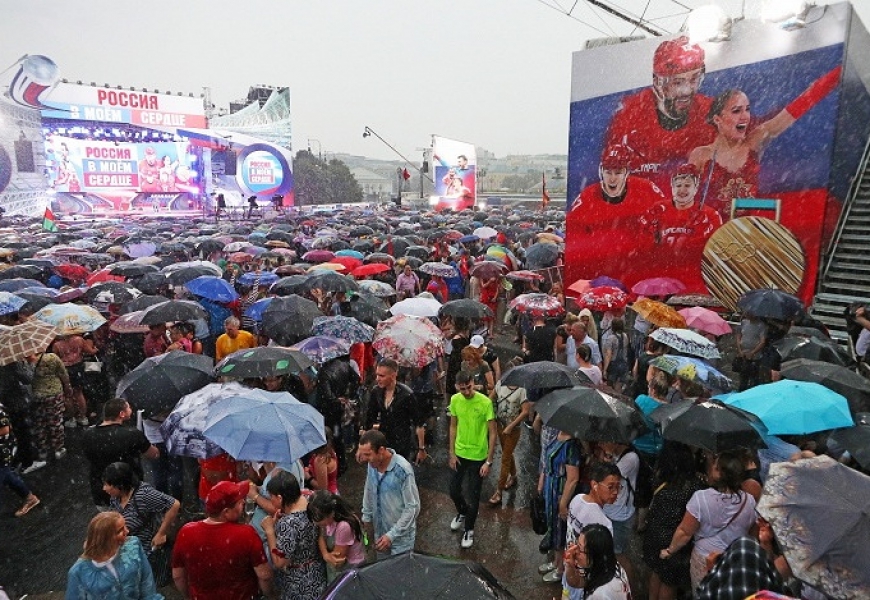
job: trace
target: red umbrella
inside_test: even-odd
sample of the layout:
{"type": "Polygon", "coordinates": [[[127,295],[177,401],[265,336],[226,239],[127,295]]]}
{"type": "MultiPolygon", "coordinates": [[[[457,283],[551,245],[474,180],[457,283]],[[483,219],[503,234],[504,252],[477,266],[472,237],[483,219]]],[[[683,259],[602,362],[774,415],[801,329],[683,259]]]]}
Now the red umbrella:
{"type": "Polygon", "coordinates": [[[528,293],[516,297],[510,304],[510,308],[518,312],[528,314],[534,317],[556,317],[562,315],[565,311],[560,301],[555,297],[542,293],[528,293]]]}
{"type": "Polygon", "coordinates": [[[626,306],[628,300],[628,296],[625,292],[618,288],[606,286],[595,287],[584,293],[575,301],[580,308],[587,308],[591,310],[601,311],[605,311],[626,306]]]}
{"type": "Polygon", "coordinates": [[[108,269],[104,268],[90,275],[86,282],[89,287],[99,283],[111,281],[124,282],[126,278],[111,274],[108,269]]]}
{"type": "Polygon", "coordinates": [[[362,261],[356,258],[348,256],[337,256],[332,259],[328,262],[344,265],[347,271],[352,271],[357,268],[363,265],[362,261]]]}
{"type": "Polygon", "coordinates": [[[581,279],[576,281],[566,288],[567,290],[572,291],[578,294],[582,294],[591,290],[590,280],[581,279]]]}
{"type": "Polygon", "coordinates": [[[488,261],[477,262],[472,268],[470,272],[471,275],[476,276],[482,279],[490,279],[494,277],[498,277],[503,275],[510,269],[502,262],[488,261]]]}
{"type": "Polygon", "coordinates": [[[65,263],[54,267],[54,271],[60,276],[64,278],[84,281],[91,274],[89,270],[83,266],[75,264],[65,263]]]}
{"type": "Polygon", "coordinates": [[[359,278],[373,275],[391,270],[389,265],[382,263],[369,263],[356,268],[350,273],[355,277],[359,278]]]}
{"type": "Polygon", "coordinates": [[[656,277],[642,280],[635,284],[630,290],[637,295],[650,296],[668,296],[681,293],[685,290],[685,285],[680,281],[676,279],[668,277],[656,277]]]}
{"type": "Polygon", "coordinates": [[[542,275],[533,271],[526,270],[512,271],[506,275],[507,279],[527,282],[542,281],[545,279],[542,275]]]}

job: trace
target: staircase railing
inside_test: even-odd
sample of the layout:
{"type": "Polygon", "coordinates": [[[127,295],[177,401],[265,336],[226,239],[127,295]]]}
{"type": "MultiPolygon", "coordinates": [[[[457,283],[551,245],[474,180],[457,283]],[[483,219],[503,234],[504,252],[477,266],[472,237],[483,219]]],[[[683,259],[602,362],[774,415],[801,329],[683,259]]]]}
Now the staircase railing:
{"type": "Polygon", "coordinates": [[[855,199],[858,194],[867,169],[870,162],[870,139],[868,139],[855,176],[852,182],[845,202],[842,210],[839,216],[834,235],[827,249],[825,262],[821,277],[818,278],[816,290],[818,294],[821,290],[822,286],[826,279],[836,254],[836,249],[842,236],[850,214],[855,203],[855,199]]]}

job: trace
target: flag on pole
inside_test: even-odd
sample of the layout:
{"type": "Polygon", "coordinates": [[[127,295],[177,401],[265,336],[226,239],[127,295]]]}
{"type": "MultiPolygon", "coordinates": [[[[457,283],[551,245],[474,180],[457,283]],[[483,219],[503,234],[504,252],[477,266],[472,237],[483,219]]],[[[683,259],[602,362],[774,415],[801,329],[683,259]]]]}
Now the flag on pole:
{"type": "Polygon", "coordinates": [[[550,197],[547,191],[546,183],[545,172],[542,172],[542,196],[541,211],[546,210],[548,205],[550,201],[550,197]]]}
{"type": "Polygon", "coordinates": [[[42,229],[49,232],[55,232],[59,231],[58,227],[55,220],[53,213],[50,208],[46,208],[45,211],[43,220],[42,229]]]}
{"type": "Polygon", "coordinates": [[[404,168],[402,172],[402,176],[404,180],[409,180],[411,176],[411,175],[407,168],[404,168]]]}

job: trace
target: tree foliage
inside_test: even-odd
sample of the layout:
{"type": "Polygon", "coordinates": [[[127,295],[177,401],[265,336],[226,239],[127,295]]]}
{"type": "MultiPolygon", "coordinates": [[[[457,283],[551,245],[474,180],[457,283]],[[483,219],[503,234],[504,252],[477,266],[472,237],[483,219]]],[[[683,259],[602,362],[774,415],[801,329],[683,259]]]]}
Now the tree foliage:
{"type": "Polygon", "coordinates": [[[338,204],[363,201],[363,191],[345,163],[336,159],[325,161],[305,150],[300,150],[296,155],[294,162],[294,184],[296,201],[298,205],[338,204]]]}

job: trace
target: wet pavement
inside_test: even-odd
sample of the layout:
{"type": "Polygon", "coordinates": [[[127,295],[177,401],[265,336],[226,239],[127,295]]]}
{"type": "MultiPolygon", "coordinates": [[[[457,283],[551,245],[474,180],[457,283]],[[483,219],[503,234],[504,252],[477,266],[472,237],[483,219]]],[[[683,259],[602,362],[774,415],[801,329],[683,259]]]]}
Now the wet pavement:
{"type": "MultiPolygon", "coordinates": [[[[456,512],[447,492],[451,473],[447,465],[447,421],[442,407],[439,411],[436,439],[432,449],[432,459],[416,470],[422,508],[418,521],[416,549],[428,553],[479,561],[517,598],[547,600],[560,597],[560,585],[543,583],[536,568],[545,560],[538,550],[540,537],[531,530],[528,507],[536,485],[539,445],[537,437],[525,427],[516,451],[519,484],[503,499],[503,507],[494,508],[485,502],[492,495],[497,478],[500,455],[496,455],[494,472],[484,481],[474,546],[467,551],[460,548],[460,534],[451,532],[448,524],[456,512]]],[[[0,492],[0,583],[13,599],[26,595],[31,599],[63,599],[67,571],[80,554],[88,522],[96,512],[87,486],[87,464],[81,453],[79,428],[68,436],[68,456],[24,478],[43,502],[24,518],[14,518],[14,511],[19,506],[17,496],[7,489],[0,492]]],[[[339,481],[341,493],[356,507],[360,507],[365,469],[353,462],[339,481]]],[[[500,338],[493,345],[505,358],[517,350],[500,338]]],[[[170,586],[161,591],[169,598],[181,598],[170,586]]],[[[640,544],[637,538],[634,544],[635,565],[641,564],[636,551],[640,544]]]]}

